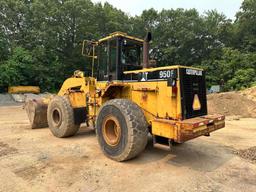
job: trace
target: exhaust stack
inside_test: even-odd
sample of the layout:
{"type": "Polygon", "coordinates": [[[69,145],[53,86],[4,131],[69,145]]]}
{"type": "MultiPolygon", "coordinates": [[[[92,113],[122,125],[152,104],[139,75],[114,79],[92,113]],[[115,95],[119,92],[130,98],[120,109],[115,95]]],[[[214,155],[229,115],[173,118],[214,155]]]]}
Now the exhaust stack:
{"type": "Polygon", "coordinates": [[[152,35],[151,32],[147,32],[147,34],[145,38],[144,37],[143,50],[143,68],[149,68],[149,50],[150,46],[149,48],[149,43],[152,39],[152,35]]]}

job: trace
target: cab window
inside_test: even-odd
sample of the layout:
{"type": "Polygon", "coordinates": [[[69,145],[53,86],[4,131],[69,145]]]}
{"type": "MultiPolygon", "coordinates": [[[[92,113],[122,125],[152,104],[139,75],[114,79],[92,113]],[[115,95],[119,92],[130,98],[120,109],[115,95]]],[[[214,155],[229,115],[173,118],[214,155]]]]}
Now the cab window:
{"type": "Polygon", "coordinates": [[[130,70],[134,70],[139,69],[141,68],[140,64],[141,66],[142,55],[141,57],[142,49],[142,45],[134,42],[135,41],[125,39],[122,41],[121,56],[121,65],[123,65],[123,70],[125,71],[130,70]]]}

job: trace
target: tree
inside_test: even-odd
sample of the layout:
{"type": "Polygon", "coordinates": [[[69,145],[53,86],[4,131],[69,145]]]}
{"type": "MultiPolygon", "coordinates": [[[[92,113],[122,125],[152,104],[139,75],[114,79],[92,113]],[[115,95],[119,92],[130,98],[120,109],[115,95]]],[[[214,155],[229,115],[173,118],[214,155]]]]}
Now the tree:
{"type": "Polygon", "coordinates": [[[2,64],[0,67],[0,71],[1,71],[0,75],[1,85],[12,85],[10,86],[19,85],[28,85],[31,81],[33,78],[35,74],[31,74],[30,72],[32,71],[31,68],[34,68],[32,56],[29,52],[24,49],[20,47],[16,47],[18,48],[15,48],[12,55],[6,63],[2,64]]]}
{"type": "Polygon", "coordinates": [[[256,0],[244,0],[241,9],[237,14],[237,18],[234,23],[215,10],[209,11],[201,16],[196,9],[176,9],[157,11],[153,9],[146,10],[140,15],[133,17],[107,3],[93,3],[89,0],[0,0],[0,86],[18,84],[37,84],[44,90],[58,90],[62,82],[76,70],[91,70],[91,60],[81,56],[81,43],[84,39],[95,40],[107,35],[115,31],[122,31],[143,38],[147,30],[153,33],[150,53],[152,58],[156,60],[158,66],[172,65],[176,64],[201,67],[207,70],[207,86],[220,83],[223,79],[227,89],[237,89],[254,80],[252,76],[255,68],[256,37],[256,0]],[[238,80],[242,82],[235,86],[238,80]],[[242,78],[243,74],[247,78],[242,78]]]}
{"type": "Polygon", "coordinates": [[[239,89],[243,87],[249,87],[255,82],[256,66],[256,53],[243,53],[238,50],[237,50],[230,48],[223,48],[223,53],[220,59],[216,60],[214,60],[212,64],[205,65],[208,73],[207,75],[208,77],[208,81],[210,84],[220,84],[220,81],[224,81],[225,86],[225,90],[239,89]]]}
{"type": "Polygon", "coordinates": [[[2,62],[7,59],[8,53],[9,55],[8,46],[8,40],[6,36],[2,30],[0,28],[0,64],[1,66],[1,62],[2,62]]]}
{"type": "Polygon", "coordinates": [[[236,38],[234,42],[234,46],[245,51],[255,52],[256,50],[256,0],[244,0],[242,4],[240,12],[238,12],[236,16],[235,27],[236,38]]]}
{"type": "Polygon", "coordinates": [[[248,68],[244,69],[240,69],[235,72],[234,77],[227,82],[227,86],[232,89],[238,90],[242,88],[247,88],[252,86],[256,81],[256,72],[254,68],[248,68]]]}

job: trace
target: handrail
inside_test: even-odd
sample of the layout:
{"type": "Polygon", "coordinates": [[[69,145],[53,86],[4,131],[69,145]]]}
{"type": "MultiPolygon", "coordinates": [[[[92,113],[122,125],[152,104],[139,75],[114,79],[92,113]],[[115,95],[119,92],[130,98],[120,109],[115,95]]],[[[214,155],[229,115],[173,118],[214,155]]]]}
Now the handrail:
{"type": "Polygon", "coordinates": [[[95,54],[95,48],[97,45],[97,43],[92,41],[86,40],[84,40],[82,46],[82,56],[89,57],[87,58],[92,58],[92,77],[94,73],[94,67],[95,61],[93,60],[97,59],[97,56],[95,54]],[[86,52],[86,47],[90,48],[89,49],[86,53],[85,50],[86,52]],[[91,54],[92,51],[92,56],[91,54]]]}

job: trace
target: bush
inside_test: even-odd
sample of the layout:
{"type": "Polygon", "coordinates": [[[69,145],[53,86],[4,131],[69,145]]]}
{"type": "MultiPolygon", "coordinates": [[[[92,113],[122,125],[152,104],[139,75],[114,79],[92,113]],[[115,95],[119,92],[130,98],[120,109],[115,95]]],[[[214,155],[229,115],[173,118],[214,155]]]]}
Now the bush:
{"type": "Polygon", "coordinates": [[[252,84],[255,83],[256,79],[256,74],[255,69],[251,68],[247,68],[249,69],[240,69],[236,71],[234,77],[232,79],[227,82],[227,84],[229,88],[237,90],[250,87],[254,85],[252,84]]]}
{"type": "MultiPolygon", "coordinates": [[[[21,85],[25,86],[28,85],[40,86],[41,90],[46,91],[55,91],[59,89],[59,87],[63,80],[63,78],[56,78],[56,74],[60,73],[61,69],[61,65],[57,58],[54,60],[48,63],[47,60],[50,56],[43,58],[44,57],[37,58],[38,52],[31,52],[21,47],[16,47],[13,51],[10,57],[4,62],[0,66],[0,87],[16,86],[21,85]]],[[[43,52],[44,50],[40,51],[43,52]]]]}

